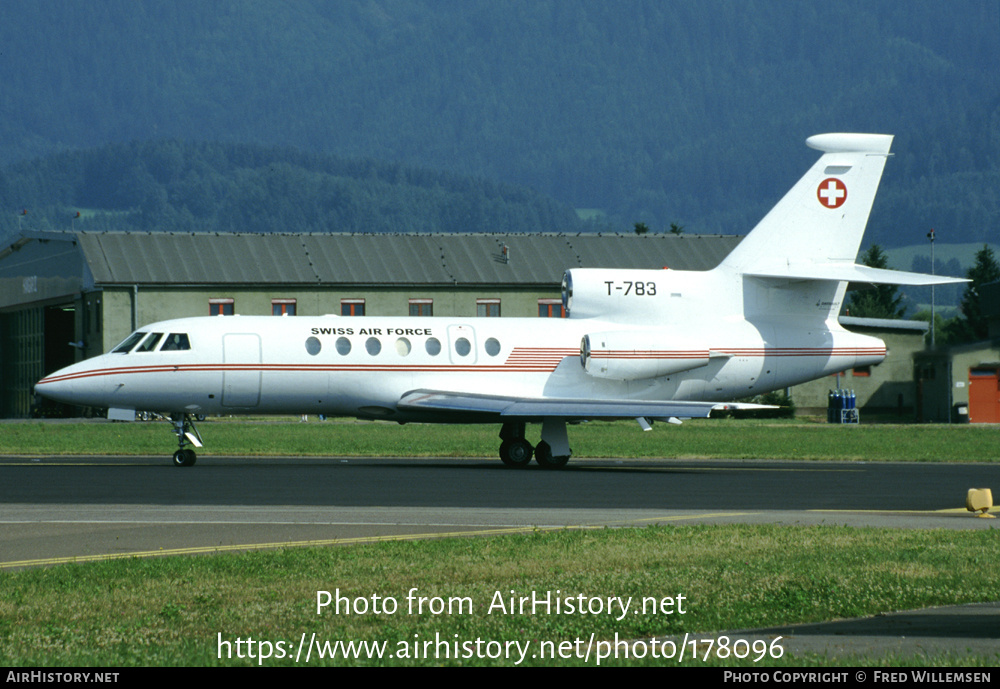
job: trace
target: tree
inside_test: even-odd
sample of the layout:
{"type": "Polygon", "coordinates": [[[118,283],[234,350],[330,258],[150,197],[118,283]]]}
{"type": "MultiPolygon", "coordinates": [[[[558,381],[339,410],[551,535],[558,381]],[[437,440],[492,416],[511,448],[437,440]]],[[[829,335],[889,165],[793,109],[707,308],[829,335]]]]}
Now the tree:
{"type": "Polygon", "coordinates": [[[634,223],[634,232],[638,235],[643,235],[648,233],[649,229],[646,224],[641,222],[634,223]]]}
{"type": "MultiPolygon", "coordinates": [[[[872,288],[856,290],[852,292],[848,307],[848,311],[851,316],[868,318],[897,319],[904,317],[905,309],[902,305],[903,297],[898,291],[898,287],[894,285],[877,285],[872,288]]],[[[883,269],[888,268],[887,256],[882,248],[874,243],[862,256],[862,263],[870,267],[883,269]]]]}
{"type": "Polygon", "coordinates": [[[984,245],[982,249],[977,252],[974,265],[967,271],[966,277],[972,281],[966,286],[960,305],[962,317],[955,325],[954,342],[966,342],[986,339],[988,335],[988,324],[983,312],[979,294],[979,290],[983,285],[993,282],[1000,281],[1000,268],[991,249],[988,245],[984,245]]]}

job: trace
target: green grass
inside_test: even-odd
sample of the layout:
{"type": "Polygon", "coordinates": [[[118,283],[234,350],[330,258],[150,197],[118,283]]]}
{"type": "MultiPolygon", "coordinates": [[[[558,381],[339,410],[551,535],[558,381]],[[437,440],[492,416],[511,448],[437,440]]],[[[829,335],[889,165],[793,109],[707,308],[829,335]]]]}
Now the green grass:
{"type": "MultiPolygon", "coordinates": [[[[935,531],[746,525],[538,532],[533,534],[179,557],[120,560],[0,573],[0,666],[248,665],[256,660],[217,657],[218,640],[252,639],[296,645],[304,633],[324,641],[385,641],[392,651],[404,643],[427,639],[507,641],[560,642],[581,639],[644,638],[689,632],[703,635],[740,628],[838,619],[937,605],[996,600],[1000,585],[1000,541],[995,530],[935,531]],[[561,596],[685,597],[687,613],[630,615],[619,621],[604,615],[485,614],[493,595],[513,592],[519,596],[558,590],[561,596]],[[352,598],[391,597],[402,605],[413,586],[424,596],[469,598],[476,607],[468,614],[315,614],[317,590],[337,590],[352,598]]],[[[721,419],[663,426],[645,434],[632,422],[582,424],[569,430],[577,457],[744,457],[902,461],[994,461],[1000,427],[881,425],[850,427],[798,422],[721,419]]],[[[335,421],[302,423],[287,419],[212,419],[200,425],[210,455],[496,456],[497,426],[437,426],[335,421]]],[[[15,422],[2,424],[0,454],[169,454],[175,445],[166,423],[15,422]]],[[[1000,658],[961,654],[883,658],[782,657],[761,662],[790,665],[951,664],[995,666],[1000,658]]],[[[326,661],[322,664],[398,665],[475,664],[510,665],[506,660],[399,659],[326,661]]],[[[529,660],[525,664],[586,664],[579,659],[529,660]]],[[[648,658],[633,664],[672,664],[648,658]]],[[[290,660],[269,659],[265,664],[292,664],[290,660]]]]}
{"type": "MultiPolygon", "coordinates": [[[[658,423],[651,432],[641,432],[635,422],[595,422],[569,427],[570,440],[575,457],[765,458],[818,460],[995,462],[1000,444],[1000,427],[983,425],[873,425],[845,426],[816,423],[720,419],[686,421],[681,427],[658,423]]],[[[436,425],[341,421],[318,422],[313,416],[308,423],[287,420],[210,419],[198,425],[206,445],[200,455],[409,456],[497,457],[498,425],[436,425]]],[[[177,445],[167,422],[127,423],[62,423],[29,421],[3,424],[0,436],[0,455],[93,454],[171,454],[177,445]]],[[[538,426],[528,426],[529,440],[537,441],[538,426]]]]}
{"type": "MultiPolygon", "coordinates": [[[[255,659],[217,658],[219,635],[236,651],[235,640],[285,641],[293,650],[303,634],[323,640],[385,641],[391,651],[418,639],[529,641],[534,651],[542,641],[627,638],[676,635],[852,617],[934,605],[994,600],[1000,587],[1000,541],[994,532],[903,531],[836,527],[791,528],[760,526],[661,527],[544,532],[500,537],[381,543],[373,545],[107,562],[0,574],[0,666],[253,665],[255,659]],[[558,591],[560,597],[632,596],[634,600],[684,596],[681,613],[607,614],[525,614],[489,608],[495,597],[508,598],[512,590],[517,597],[558,591]],[[317,591],[337,592],[353,600],[393,599],[399,606],[394,613],[337,613],[328,608],[317,614],[317,591]],[[416,586],[418,596],[469,599],[472,607],[441,614],[408,614],[407,593],[416,586]]],[[[513,660],[420,659],[314,661],[310,664],[413,665],[460,664],[512,665],[513,660]]],[[[788,652],[770,664],[858,664],[863,659],[794,657],[788,652]]],[[[998,658],[961,655],[950,663],[995,665],[998,658]]],[[[935,663],[935,658],[900,658],[897,663],[935,663]]],[[[292,660],[269,659],[265,665],[291,665],[292,660]]],[[[528,659],[526,664],[553,664],[552,660],[528,659]]],[[[556,664],[584,664],[581,660],[563,659],[556,664]]],[[[673,664],[649,659],[638,664],[673,664]]]]}

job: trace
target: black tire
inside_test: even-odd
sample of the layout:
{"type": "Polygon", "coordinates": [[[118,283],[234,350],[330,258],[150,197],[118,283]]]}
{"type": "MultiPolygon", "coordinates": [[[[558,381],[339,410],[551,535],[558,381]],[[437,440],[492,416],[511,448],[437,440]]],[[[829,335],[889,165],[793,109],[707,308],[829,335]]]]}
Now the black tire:
{"type": "Polygon", "coordinates": [[[503,442],[500,447],[499,455],[504,464],[511,467],[522,468],[528,465],[531,461],[534,449],[529,442],[522,438],[515,438],[503,442]]]}
{"type": "Polygon", "coordinates": [[[545,441],[541,441],[535,448],[534,452],[537,463],[543,468],[552,469],[561,468],[565,466],[569,459],[569,455],[563,456],[553,456],[550,445],[545,441]]]}
{"type": "Polygon", "coordinates": [[[195,451],[188,449],[178,449],[173,456],[173,462],[176,467],[186,467],[193,466],[196,462],[197,457],[195,451]]]}

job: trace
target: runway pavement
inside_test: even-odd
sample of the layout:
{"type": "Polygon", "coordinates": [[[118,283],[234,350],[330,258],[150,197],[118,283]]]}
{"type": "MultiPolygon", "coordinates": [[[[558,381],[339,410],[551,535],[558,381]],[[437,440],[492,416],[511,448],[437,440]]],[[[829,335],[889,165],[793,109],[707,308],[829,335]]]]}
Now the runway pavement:
{"type": "MultiPolygon", "coordinates": [[[[1000,520],[975,518],[964,509],[966,491],[974,487],[1000,487],[1000,466],[980,464],[834,463],[773,461],[577,460],[562,471],[507,469],[497,461],[449,459],[267,458],[201,457],[194,468],[175,468],[166,457],[1,457],[0,462],[0,570],[104,559],[316,545],[342,545],[379,540],[482,536],[548,528],[644,525],[658,523],[729,523],[832,524],[902,528],[996,529],[1000,520]]],[[[1000,603],[920,611],[819,625],[740,631],[743,638],[782,636],[788,652],[909,654],[946,651],[1000,658],[1000,603]]]]}
{"type": "Polygon", "coordinates": [[[772,523],[967,529],[997,528],[997,519],[976,519],[963,508],[967,488],[1000,486],[1000,466],[979,464],[831,463],[764,461],[578,460],[562,471],[507,469],[497,461],[449,459],[265,458],[202,457],[194,468],[176,468],[164,457],[0,457],[0,567],[8,568],[111,556],[245,549],[313,543],[344,543],[372,539],[432,537],[497,533],[537,528],[664,523],[772,523]]]}

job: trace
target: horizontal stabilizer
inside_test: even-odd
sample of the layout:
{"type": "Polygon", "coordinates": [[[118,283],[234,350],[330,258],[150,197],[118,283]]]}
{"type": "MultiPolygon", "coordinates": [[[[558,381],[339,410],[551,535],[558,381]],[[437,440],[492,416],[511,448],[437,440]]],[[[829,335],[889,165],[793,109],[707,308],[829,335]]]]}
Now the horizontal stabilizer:
{"type": "Polygon", "coordinates": [[[755,269],[745,274],[753,277],[802,281],[814,280],[916,286],[924,286],[950,284],[968,282],[968,279],[874,268],[862,265],[841,263],[818,263],[816,264],[791,264],[755,269]]]}
{"type": "Polygon", "coordinates": [[[753,409],[774,408],[769,406],[743,403],[726,403],[695,401],[668,401],[596,399],[523,398],[427,390],[417,390],[405,393],[396,406],[399,410],[449,412],[460,414],[495,414],[505,418],[537,419],[556,418],[579,420],[596,418],[633,419],[640,417],[662,419],[671,417],[692,418],[707,418],[713,410],[753,409]]]}

